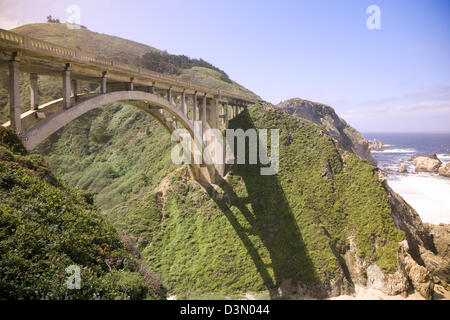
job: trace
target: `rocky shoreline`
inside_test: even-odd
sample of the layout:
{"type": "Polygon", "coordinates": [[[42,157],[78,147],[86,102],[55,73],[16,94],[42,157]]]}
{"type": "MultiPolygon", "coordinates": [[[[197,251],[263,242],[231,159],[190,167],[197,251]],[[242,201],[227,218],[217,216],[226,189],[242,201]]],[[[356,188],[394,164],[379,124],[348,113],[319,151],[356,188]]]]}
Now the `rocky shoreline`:
{"type": "Polygon", "coordinates": [[[387,191],[389,195],[389,200],[395,225],[406,234],[406,239],[401,244],[401,252],[399,253],[400,263],[398,272],[391,276],[389,280],[380,282],[372,287],[390,295],[403,294],[409,285],[399,280],[406,276],[411,281],[410,285],[426,299],[431,299],[434,294],[434,287],[436,283],[446,289],[445,290],[450,291],[450,254],[448,246],[450,242],[450,225],[446,224],[442,224],[436,225],[423,222],[415,210],[398,194],[390,188],[384,176],[380,174],[380,180],[387,191]]]}
{"type": "MultiPolygon", "coordinates": [[[[398,173],[417,173],[422,172],[435,173],[440,176],[450,178],[450,162],[443,162],[438,158],[436,154],[427,154],[403,159],[397,172],[398,173]],[[414,165],[414,172],[409,172],[406,165],[407,162],[412,162],[414,165]]],[[[369,146],[369,150],[372,151],[383,152],[381,151],[392,150],[389,146],[377,139],[368,140],[369,146]]],[[[445,157],[450,156],[450,154],[446,154],[445,157]]]]}
{"type": "Polygon", "coordinates": [[[369,150],[372,151],[384,151],[389,149],[387,145],[384,144],[384,143],[377,139],[372,139],[374,140],[368,140],[369,146],[369,150]]]}

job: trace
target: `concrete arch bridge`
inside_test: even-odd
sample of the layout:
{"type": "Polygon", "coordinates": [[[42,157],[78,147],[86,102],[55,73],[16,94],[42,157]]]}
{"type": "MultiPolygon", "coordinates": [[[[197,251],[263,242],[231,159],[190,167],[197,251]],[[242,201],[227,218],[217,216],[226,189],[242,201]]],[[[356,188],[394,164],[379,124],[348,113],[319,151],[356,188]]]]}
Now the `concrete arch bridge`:
{"type": "MultiPolygon", "coordinates": [[[[229,118],[236,116],[244,107],[259,101],[240,95],[210,88],[191,82],[183,81],[178,78],[131,65],[97,56],[0,29],[0,68],[8,68],[9,74],[10,120],[2,126],[12,128],[21,138],[26,148],[30,151],[59,129],[89,111],[112,102],[122,102],[136,107],[151,115],[171,133],[178,128],[185,128],[193,136],[193,121],[202,121],[203,128],[227,129],[229,118]],[[40,74],[61,77],[63,93],[61,98],[44,104],[39,104],[38,87],[40,74]],[[19,72],[28,73],[30,78],[30,109],[21,114],[19,72]],[[99,94],[78,94],[78,81],[100,84],[99,94]]],[[[224,175],[224,165],[199,165],[191,164],[190,168],[194,179],[213,183],[224,175]]]]}

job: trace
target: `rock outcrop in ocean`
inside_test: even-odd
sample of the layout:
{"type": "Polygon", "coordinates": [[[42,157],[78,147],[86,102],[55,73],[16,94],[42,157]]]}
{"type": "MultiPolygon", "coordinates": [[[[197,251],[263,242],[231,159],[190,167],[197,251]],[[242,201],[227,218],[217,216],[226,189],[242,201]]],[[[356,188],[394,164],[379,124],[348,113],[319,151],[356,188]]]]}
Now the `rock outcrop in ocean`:
{"type": "Polygon", "coordinates": [[[447,162],[442,164],[438,171],[439,173],[439,175],[446,177],[450,177],[450,162],[447,162]]]}
{"type": "Polygon", "coordinates": [[[403,163],[402,163],[399,168],[398,171],[398,173],[408,173],[408,171],[406,165],[403,163]]]}
{"type": "Polygon", "coordinates": [[[386,149],[386,147],[384,143],[379,140],[375,139],[367,141],[369,142],[369,149],[372,151],[382,151],[386,149]]]}
{"type": "Polygon", "coordinates": [[[437,157],[435,153],[430,155],[420,156],[413,159],[415,160],[413,160],[416,172],[430,172],[437,173],[442,163],[437,157]]]}

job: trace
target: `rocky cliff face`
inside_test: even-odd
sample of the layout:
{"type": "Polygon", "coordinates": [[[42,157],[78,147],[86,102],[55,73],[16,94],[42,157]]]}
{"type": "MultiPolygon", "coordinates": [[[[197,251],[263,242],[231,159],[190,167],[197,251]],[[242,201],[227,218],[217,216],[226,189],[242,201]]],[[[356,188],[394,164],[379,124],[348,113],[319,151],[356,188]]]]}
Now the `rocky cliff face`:
{"type": "Polygon", "coordinates": [[[347,122],[338,116],[332,107],[322,104],[301,99],[295,98],[279,103],[278,108],[287,113],[313,122],[315,124],[324,126],[327,133],[337,141],[342,149],[354,153],[363,159],[365,159],[373,165],[377,166],[377,163],[370,153],[368,141],[356,130],[346,123],[347,122]]]}
{"type": "MultiPolygon", "coordinates": [[[[434,295],[433,289],[435,284],[439,284],[448,290],[448,285],[450,278],[449,240],[450,226],[445,224],[439,225],[423,224],[417,212],[396,193],[389,187],[384,177],[380,173],[380,180],[389,197],[389,204],[391,208],[392,216],[395,226],[405,233],[406,238],[401,244],[401,249],[399,253],[399,273],[405,275],[409,280],[405,285],[403,291],[407,290],[410,285],[424,297],[428,299],[432,299],[434,295]]],[[[384,287],[380,288],[384,292],[392,294],[392,283],[386,282],[384,287]]]]}

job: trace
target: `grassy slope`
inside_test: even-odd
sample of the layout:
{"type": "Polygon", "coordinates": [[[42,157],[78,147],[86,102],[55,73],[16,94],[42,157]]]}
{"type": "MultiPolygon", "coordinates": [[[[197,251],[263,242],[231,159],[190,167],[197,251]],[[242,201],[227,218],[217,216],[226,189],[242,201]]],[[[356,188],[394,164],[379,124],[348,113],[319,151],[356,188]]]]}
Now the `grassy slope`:
{"type": "Polygon", "coordinates": [[[49,171],[45,162],[41,156],[27,154],[17,137],[12,132],[0,127],[0,254],[0,299],[124,299],[163,298],[165,294],[160,290],[157,279],[152,279],[151,273],[132,256],[121,241],[116,231],[103,215],[96,210],[89,195],[74,189],[63,186],[49,171]],[[65,284],[68,275],[64,269],[72,265],[78,265],[81,270],[81,290],[69,290],[65,284]]]}
{"type": "Polygon", "coordinates": [[[225,90],[233,93],[240,94],[252,98],[256,97],[254,93],[247,89],[241,86],[235,82],[229,83],[225,82],[220,79],[220,73],[214,70],[206,68],[200,67],[194,67],[190,69],[184,69],[181,75],[182,79],[189,81],[197,82],[201,84],[211,88],[225,90]]]}
{"type": "Polygon", "coordinates": [[[298,286],[310,285],[310,293],[321,297],[329,288],[332,281],[343,277],[338,260],[349,248],[348,236],[353,236],[358,248],[358,254],[369,262],[375,262],[386,272],[394,271],[397,266],[398,243],[404,236],[393,224],[386,193],[378,181],[373,167],[355,156],[338,150],[331,139],[316,126],[305,121],[297,120],[272,108],[250,108],[250,114],[243,114],[232,122],[232,126],[277,128],[281,129],[280,172],[279,176],[260,176],[258,166],[240,165],[233,168],[228,180],[221,185],[224,193],[211,197],[194,183],[185,178],[182,169],[171,175],[165,191],[147,189],[139,196],[114,208],[109,215],[116,226],[135,236],[149,266],[158,272],[171,293],[181,297],[211,297],[233,296],[250,291],[257,292],[269,290],[272,297],[277,296],[274,289],[289,283],[292,288],[283,294],[295,294],[298,286]],[[329,165],[334,176],[331,180],[322,174],[329,165]]]}
{"type": "Polygon", "coordinates": [[[139,58],[148,51],[158,50],[152,47],[122,38],[94,32],[86,29],[68,29],[65,24],[47,23],[38,23],[25,25],[11,30],[15,32],[63,46],[80,50],[131,64],[139,64],[139,58]]]}

